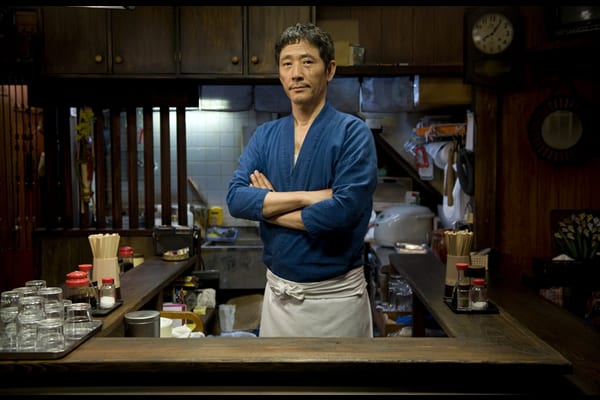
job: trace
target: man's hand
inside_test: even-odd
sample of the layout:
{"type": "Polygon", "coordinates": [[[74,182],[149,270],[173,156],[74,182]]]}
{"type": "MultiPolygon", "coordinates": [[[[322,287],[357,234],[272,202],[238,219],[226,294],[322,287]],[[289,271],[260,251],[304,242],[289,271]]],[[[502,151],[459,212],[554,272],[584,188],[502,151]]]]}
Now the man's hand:
{"type": "Polygon", "coordinates": [[[269,222],[279,225],[299,229],[304,228],[301,218],[301,209],[321,201],[333,198],[333,191],[331,188],[312,191],[276,192],[273,186],[267,177],[259,171],[254,171],[250,176],[250,182],[249,186],[264,189],[268,189],[272,192],[267,194],[264,199],[263,208],[263,216],[269,219],[269,222]]]}
{"type": "Polygon", "coordinates": [[[265,189],[269,189],[270,191],[274,191],[274,189],[271,183],[264,174],[259,171],[255,170],[250,176],[250,187],[255,187],[265,189]]]}

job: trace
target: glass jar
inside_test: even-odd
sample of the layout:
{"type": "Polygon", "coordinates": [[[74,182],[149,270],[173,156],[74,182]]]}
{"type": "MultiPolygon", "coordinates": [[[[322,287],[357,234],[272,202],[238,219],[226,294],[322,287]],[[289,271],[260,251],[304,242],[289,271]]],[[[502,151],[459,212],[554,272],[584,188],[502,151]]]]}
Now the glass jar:
{"type": "Polygon", "coordinates": [[[96,304],[92,305],[92,301],[90,298],[90,282],[85,271],[74,271],[67,274],[65,297],[70,300],[74,303],[86,303],[95,308],[96,304]]]}
{"type": "Polygon", "coordinates": [[[472,285],[470,291],[469,298],[470,310],[483,310],[487,309],[488,303],[487,289],[485,285],[485,279],[481,278],[474,278],[472,281],[472,285]]]}
{"type": "Polygon", "coordinates": [[[102,278],[102,285],[99,292],[99,300],[101,309],[110,309],[115,305],[116,301],[116,289],[114,283],[114,278],[102,278]]]}

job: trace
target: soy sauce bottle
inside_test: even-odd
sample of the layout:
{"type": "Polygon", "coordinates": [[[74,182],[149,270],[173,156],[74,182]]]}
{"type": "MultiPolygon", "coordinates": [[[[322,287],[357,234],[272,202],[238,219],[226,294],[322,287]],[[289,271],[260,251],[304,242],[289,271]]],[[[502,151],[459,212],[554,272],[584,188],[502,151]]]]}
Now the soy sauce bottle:
{"type": "Polygon", "coordinates": [[[65,297],[73,303],[89,303],[92,309],[97,307],[95,296],[91,295],[91,290],[90,282],[85,271],[74,271],[67,274],[65,297]]]}

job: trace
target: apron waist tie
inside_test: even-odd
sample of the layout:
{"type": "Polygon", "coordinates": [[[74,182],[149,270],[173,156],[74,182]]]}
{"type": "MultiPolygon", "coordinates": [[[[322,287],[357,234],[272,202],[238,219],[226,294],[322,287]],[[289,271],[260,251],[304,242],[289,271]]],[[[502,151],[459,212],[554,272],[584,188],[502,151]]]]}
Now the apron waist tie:
{"type": "Polygon", "coordinates": [[[320,299],[327,298],[338,298],[356,296],[362,296],[366,288],[366,283],[364,279],[364,270],[362,266],[353,269],[344,275],[323,281],[303,283],[290,281],[279,277],[267,269],[267,283],[274,294],[278,297],[291,297],[302,302],[305,298],[316,298],[320,299]]]}

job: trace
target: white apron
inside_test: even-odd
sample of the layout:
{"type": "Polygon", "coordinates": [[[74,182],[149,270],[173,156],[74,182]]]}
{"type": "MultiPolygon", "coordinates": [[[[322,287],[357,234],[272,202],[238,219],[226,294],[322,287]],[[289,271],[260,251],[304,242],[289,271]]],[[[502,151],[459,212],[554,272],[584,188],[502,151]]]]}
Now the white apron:
{"type": "Polygon", "coordinates": [[[259,337],[288,337],[293,336],[316,337],[373,337],[373,331],[371,310],[366,281],[364,277],[364,268],[361,266],[350,271],[343,276],[319,282],[301,283],[286,280],[278,277],[267,269],[267,284],[265,288],[259,333],[259,337]]]}

